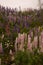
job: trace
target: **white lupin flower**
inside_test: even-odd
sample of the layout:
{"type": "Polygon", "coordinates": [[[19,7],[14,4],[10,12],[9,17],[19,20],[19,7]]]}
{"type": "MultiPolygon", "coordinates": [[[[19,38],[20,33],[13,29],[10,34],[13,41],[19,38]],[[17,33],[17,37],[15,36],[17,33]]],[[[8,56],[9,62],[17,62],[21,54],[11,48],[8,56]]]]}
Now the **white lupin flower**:
{"type": "Polygon", "coordinates": [[[37,48],[38,40],[37,36],[35,36],[32,44],[33,46],[33,47],[37,48]]]}
{"type": "Polygon", "coordinates": [[[4,34],[3,33],[1,38],[3,39],[4,38],[4,34]]]}
{"type": "Polygon", "coordinates": [[[11,56],[13,54],[11,49],[10,52],[11,56]]]}
{"type": "Polygon", "coordinates": [[[32,47],[31,38],[29,34],[28,36],[28,43],[27,48],[31,51],[32,51],[32,47]]]}

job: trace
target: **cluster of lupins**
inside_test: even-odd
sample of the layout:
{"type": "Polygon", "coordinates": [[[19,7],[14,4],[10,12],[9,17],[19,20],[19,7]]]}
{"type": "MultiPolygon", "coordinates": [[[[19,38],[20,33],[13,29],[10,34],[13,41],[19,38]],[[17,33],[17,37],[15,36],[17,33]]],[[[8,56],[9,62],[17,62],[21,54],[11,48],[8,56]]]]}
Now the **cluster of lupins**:
{"type": "Polygon", "coordinates": [[[18,37],[16,37],[15,45],[15,49],[16,51],[19,50],[23,50],[24,51],[25,50],[24,46],[27,45],[27,50],[33,51],[33,49],[37,49],[39,53],[40,52],[43,52],[43,28],[41,32],[41,30],[40,26],[39,29],[38,27],[36,33],[34,29],[32,31],[31,29],[31,32],[27,34],[28,33],[21,33],[23,34],[19,33],[18,32],[18,37]],[[34,33],[33,31],[34,30],[34,33]]]}
{"type": "Polygon", "coordinates": [[[26,48],[30,50],[31,52],[32,50],[32,48],[36,48],[37,49],[38,47],[38,51],[41,47],[41,52],[43,52],[43,27],[40,27],[36,29],[37,28],[35,28],[34,28],[27,33],[29,34],[25,33],[20,34],[22,33],[18,33],[18,35],[15,33],[12,37],[12,34],[10,37],[6,35],[5,36],[3,32],[1,36],[0,34],[0,53],[8,53],[8,55],[11,49],[13,54],[14,53],[19,50],[24,50],[25,48],[25,44],[26,46],[26,48]],[[37,30],[35,32],[35,29],[37,30]]]}
{"type": "Polygon", "coordinates": [[[22,12],[22,11],[18,11],[14,9],[11,9],[11,8],[5,8],[6,7],[0,6],[0,41],[1,43],[5,43],[5,44],[10,42],[11,44],[10,45],[12,44],[13,41],[13,47],[15,42],[15,40],[18,35],[18,33],[22,33],[24,32],[28,34],[30,32],[33,30],[33,35],[35,33],[36,36],[38,30],[37,30],[39,26],[41,27],[43,25],[43,18],[42,17],[43,17],[43,12],[42,13],[43,9],[41,11],[40,10],[29,10],[29,11],[24,11],[22,12]],[[2,35],[4,36],[4,39],[1,38],[2,35]],[[10,41],[8,42],[8,41],[10,41]],[[33,29],[34,29],[34,30],[33,29]]]}
{"type": "MultiPolygon", "coordinates": [[[[34,21],[34,18],[35,18],[35,23],[37,19],[36,18],[38,18],[36,17],[38,15],[37,13],[38,13],[38,10],[35,10],[33,11],[33,10],[30,10],[30,11],[24,11],[24,12],[20,11],[19,12],[16,10],[15,9],[12,9],[10,8],[9,9],[2,6],[0,6],[0,43],[2,40],[1,37],[4,34],[4,37],[5,39],[3,40],[5,43],[7,40],[10,40],[12,42],[13,41],[14,44],[14,41],[16,39],[16,37],[18,35],[18,33],[23,33],[24,32],[28,33],[31,28],[32,25],[34,27],[34,24],[32,22],[34,21]],[[36,18],[35,17],[36,17],[36,18]],[[7,38],[6,38],[7,37],[7,38]],[[5,40],[6,40],[6,41],[5,40]]],[[[37,24],[36,25],[37,25],[37,24]]]]}
{"type": "MultiPolygon", "coordinates": [[[[5,8],[5,7],[0,6],[0,26],[2,26],[5,29],[5,28],[8,28],[6,30],[8,34],[8,32],[10,28],[10,32],[9,32],[10,33],[10,32],[17,32],[18,33],[18,32],[24,32],[25,31],[25,32],[28,32],[29,29],[30,29],[30,27],[39,26],[39,25],[41,26],[43,21],[43,12],[42,13],[43,9],[40,11],[40,10],[29,10],[29,11],[24,11],[22,12],[22,11],[18,11],[14,9],[11,9],[11,8],[5,8]],[[7,30],[8,30],[8,31],[7,30]]],[[[0,30],[3,31],[3,30],[0,30]]]]}
{"type": "Polygon", "coordinates": [[[26,51],[27,47],[28,47],[28,49],[32,51],[31,47],[32,47],[31,43],[32,44],[33,42],[33,46],[34,46],[37,47],[37,45],[39,49],[39,39],[40,37],[40,45],[42,53],[43,52],[42,48],[43,50],[43,44],[42,45],[41,43],[43,43],[43,33],[42,34],[43,28],[43,9],[41,10],[34,10],[22,11],[24,12],[20,11],[15,10],[17,9],[6,8],[2,6],[0,6],[0,54],[3,53],[2,55],[4,56],[2,59],[2,61],[5,56],[5,60],[4,63],[6,61],[5,65],[6,63],[7,65],[7,61],[9,64],[9,60],[8,59],[12,58],[12,55],[13,57],[16,51],[19,52],[17,51],[23,49],[24,52],[24,48],[26,51]],[[26,40],[27,37],[29,38],[27,39],[26,40]],[[37,38],[38,35],[38,40],[37,38]],[[40,35],[41,33],[41,37],[40,35]],[[26,36],[27,34],[28,36],[26,36]],[[28,42],[28,46],[27,45],[28,42]],[[24,35],[25,33],[25,36],[24,35]],[[25,37],[25,40],[24,38],[25,37]],[[41,40],[42,38],[42,41],[41,40]],[[38,45],[37,44],[38,42],[38,45]],[[24,44],[26,45],[23,45],[24,44]]]}

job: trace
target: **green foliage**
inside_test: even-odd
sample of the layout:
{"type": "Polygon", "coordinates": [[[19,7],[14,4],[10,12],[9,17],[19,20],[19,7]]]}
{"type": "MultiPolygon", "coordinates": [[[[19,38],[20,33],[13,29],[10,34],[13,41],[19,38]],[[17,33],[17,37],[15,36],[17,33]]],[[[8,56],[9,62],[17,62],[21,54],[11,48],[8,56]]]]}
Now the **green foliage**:
{"type": "Polygon", "coordinates": [[[14,54],[14,60],[12,61],[10,60],[12,56],[11,56],[8,54],[0,55],[2,60],[2,65],[6,65],[10,64],[10,65],[14,63],[16,65],[43,65],[43,53],[38,53],[36,50],[32,52],[28,51],[18,51],[18,52],[14,54]]]}
{"type": "Polygon", "coordinates": [[[43,53],[39,53],[36,51],[33,52],[35,53],[28,52],[30,51],[27,52],[23,51],[25,52],[19,51],[18,51],[15,56],[15,60],[14,61],[15,65],[43,65],[43,53]]]}
{"type": "Polygon", "coordinates": [[[15,55],[15,65],[28,65],[29,60],[27,52],[24,52],[20,51],[16,53],[18,54],[15,55]]]}

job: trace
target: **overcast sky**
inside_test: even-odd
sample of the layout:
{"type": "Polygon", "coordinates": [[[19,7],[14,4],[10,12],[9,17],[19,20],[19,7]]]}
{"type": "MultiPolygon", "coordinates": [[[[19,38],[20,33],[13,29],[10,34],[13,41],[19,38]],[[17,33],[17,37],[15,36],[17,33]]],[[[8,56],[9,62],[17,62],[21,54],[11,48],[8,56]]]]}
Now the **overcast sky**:
{"type": "Polygon", "coordinates": [[[7,6],[8,7],[15,8],[19,8],[20,5],[21,9],[28,8],[38,8],[38,0],[0,0],[0,4],[6,7],[7,6]]]}

